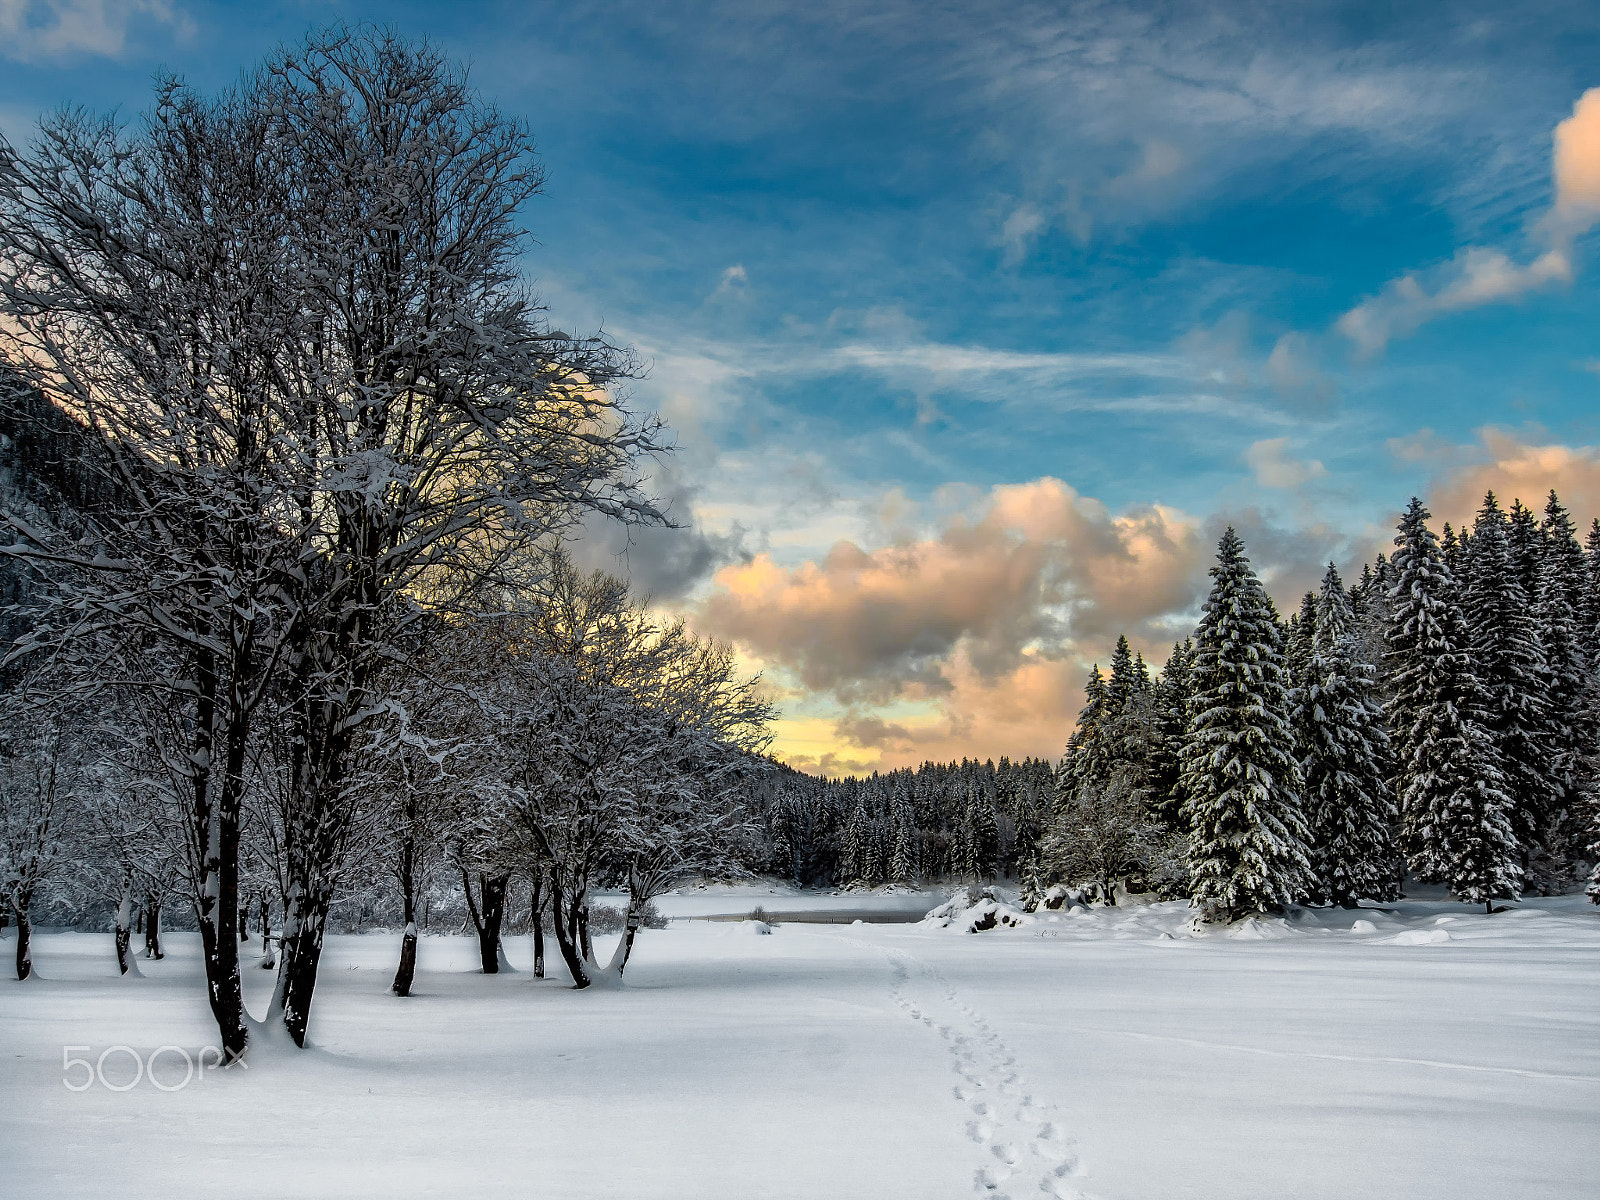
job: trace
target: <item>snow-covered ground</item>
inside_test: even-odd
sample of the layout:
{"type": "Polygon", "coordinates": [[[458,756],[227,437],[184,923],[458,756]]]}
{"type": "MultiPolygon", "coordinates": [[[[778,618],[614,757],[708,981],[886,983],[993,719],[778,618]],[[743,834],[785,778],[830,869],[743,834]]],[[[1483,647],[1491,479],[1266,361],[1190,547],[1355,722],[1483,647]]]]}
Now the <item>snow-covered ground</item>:
{"type": "MultiPolygon", "coordinates": [[[[1079,911],[975,935],[917,925],[783,925],[761,937],[749,925],[688,922],[641,934],[625,990],[578,992],[522,974],[482,978],[467,938],[425,938],[415,998],[388,996],[397,937],[331,937],[307,1053],[267,1046],[249,1067],[160,1092],[147,1077],[125,1092],[63,1086],[62,1046],[93,1061],[108,1047],[198,1049],[212,1040],[193,936],[179,935],[142,981],[115,978],[109,935],[47,934],[36,943],[37,981],[0,984],[0,1196],[297,1197],[523,1196],[919,1200],[979,1196],[1240,1200],[1593,1197],[1600,1185],[1600,911],[1571,896],[1491,916],[1443,901],[1406,901],[1393,913],[1322,913],[1192,937],[1181,905],[1079,911]]],[[[113,1085],[132,1077],[131,1056],[118,1050],[103,1065],[113,1085]]],[[[180,1055],[165,1052],[156,1079],[169,1087],[184,1076],[180,1055]]],[[[271,976],[251,971],[251,1001],[259,1010],[271,976]]],[[[528,961],[523,941],[509,947],[514,964],[528,961]]]]}

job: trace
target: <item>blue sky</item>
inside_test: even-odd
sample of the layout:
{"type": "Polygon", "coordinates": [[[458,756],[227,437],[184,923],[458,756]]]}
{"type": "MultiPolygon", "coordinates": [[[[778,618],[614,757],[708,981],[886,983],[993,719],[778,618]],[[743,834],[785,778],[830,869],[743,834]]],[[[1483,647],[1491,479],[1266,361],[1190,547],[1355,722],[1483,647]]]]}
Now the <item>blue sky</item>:
{"type": "Polygon", "coordinates": [[[539,242],[527,263],[559,324],[605,328],[653,363],[635,396],[672,419],[681,449],[656,482],[688,529],[638,537],[624,560],[603,529],[581,550],[739,646],[779,692],[787,715],[778,748],[801,766],[839,770],[969,754],[1059,753],[1088,667],[1124,629],[1156,659],[1191,620],[1216,533],[1234,521],[1281,602],[1291,601],[1330,558],[1348,567],[1385,544],[1393,516],[1415,492],[1455,519],[1489,483],[1533,502],[1558,486],[1584,523],[1600,512],[1600,359],[1592,230],[1600,213],[1600,105],[1573,113],[1600,73],[1600,11],[1591,4],[996,4],[968,3],[277,5],[0,0],[0,128],[16,139],[42,110],[64,102],[137,113],[163,66],[208,89],[227,84],[275,44],[331,17],[382,21],[466,60],[481,91],[536,130],[550,182],[526,217],[539,242]],[[1564,184],[1553,176],[1553,132],[1571,117],[1564,184]]]}

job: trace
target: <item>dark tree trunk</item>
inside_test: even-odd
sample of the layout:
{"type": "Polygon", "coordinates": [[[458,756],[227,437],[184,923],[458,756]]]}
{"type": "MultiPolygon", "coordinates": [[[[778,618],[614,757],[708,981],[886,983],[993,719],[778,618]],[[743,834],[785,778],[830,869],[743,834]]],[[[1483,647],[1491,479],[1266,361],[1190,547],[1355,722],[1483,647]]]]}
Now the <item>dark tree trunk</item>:
{"type": "Polygon", "coordinates": [[[280,945],[280,971],[277,991],[283,1024],[296,1046],[305,1047],[312,999],[315,987],[327,916],[331,901],[331,892],[323,891],[305,900],[292,902],[286,914],[280,945]]]}
{"type": "MultiPolygon", "coordinates": [[[[194,722],[199,732],[193,760],[207,764],[195,773],[190,825],[194,851],[195,914],[201,938],[209,1004],[217,1024],[225,1062],[232,1063],[245,1053],[248,1035],[240,974],[238,925],[240,812],[249,736],[248,723],[240,698],[218,676],[210,651],[201,651],[197,675],[199,684],[194,722]]],[[[241,678],[250,678],[251,667],[246,661],[236,666],[241,678]]]]}
{"type": "Polygon", "coordinates": [[[480,955],[484,974],[494,974],[499,972],[501,933],[505,909],[505,900],[510,880],[510,872],[495,876],[480,875],[479,879],[482,923],[479,933],[480,955]]]}
{"type": "Polygon", "coordinates": [[[569,900],[558,882],[551,879],[551,902],[554,928],[559,951],[576,987],[580,989],[587,988],[591,983],[586,964],[579,952],[576,932],[577,914],[582,902],[576,898],[569,900]]]}
{"type": "Polygon", "coordinates": [[[238,933],[240,942],[244,943],[249,941],[248,926],[249,910],[248,901],[239,905],[239,928],[238,933]]]}
{"type": "Polygon", "coordinates": [[[542,873],[536,872],[532,879],[530,932],[532,936],[534,956],[533,971],[535,978],[545,978],[545,955],[544,934],[542,926],[542,911],[544,903],[544,881],[542,873]]]}
{"type": "Polygon", "coordinates": [[[408,922],[403,935],[400,958],[396,976],[391,989],[395,995],[403,997],[409,996],[415,973],[418,937],[414,923],[408,922]]]}
{"type": "Polygon", "coordinates": [[[497,974],[499,970],[501,928],[503,923],[505,899],[510,880],[510,872],[492,876],[479,873],[478,881],[481,903],[475,902],[471,880],[465,868],[461,868],[461,875],[470,918],[479,941],[482,974],[497,974]]]}
{"type": "Polygon", "coordinates": [[[145,922],[145,908],[142,906],[137,909],[135,916],[134,934],[141,934],[144,932],[145,922]]]}
{"type": "Polygon", "coordinates": [[[162,905],[158,898],[149,897],[143,909],[144,918],[145,957],[158,960],[165,958],[160,939],[160,921],[162,905]]]}
{"type": "Polygon", "coordinates": [[[132,909],[131,900],[125,895],[118,909],[115,926],[115,944],[116,956],[120,974],[126,976],[133,967],[131,956],[132,926],[132,909]]]}
{"type": "Polygon", "coordinates": [[[403,838],[400,850],[399,877],[402,894],[405,925],[398,968],[391,989],[394,994],[402,997],[409,996],[415,972],[417,945],[417,931],[415,923],[415,841],[408,835],[403,838]]]}
{"type": "Polygon", "coordinates": [[[15,964],[16,976],[19,981],[27,980],[33,973],[31,957],[31,919],[26,904],[14,907],[17,929],[17,939],[15,964]]]}
{"type": "Polygon", "coordinates": [[[624,973],[633,948],[637,931],[642,923],[644,903],[636,902],[631,896],[627,914],[617,973],[619,977],[624,973]]]}
{"type": "Polygon", "coordinates": [[[576,920],[579,946],[584,960],[593,962],[594,958],[589,926],[589,909],[586,902],[577,909],[576,920]]]}
{"type": "Polygon", "coordinates": [[[196,918],[201,936],[209,1005],[217,1024],[225,1062],[232,1063],[245,1053],[248,1037],[241,983],[237,919],[239,827],[237,805],[220,805],[207,826],[216,825],[213,833],[215,851],[204,854],[204,869],[196,902],[196,918]]]}

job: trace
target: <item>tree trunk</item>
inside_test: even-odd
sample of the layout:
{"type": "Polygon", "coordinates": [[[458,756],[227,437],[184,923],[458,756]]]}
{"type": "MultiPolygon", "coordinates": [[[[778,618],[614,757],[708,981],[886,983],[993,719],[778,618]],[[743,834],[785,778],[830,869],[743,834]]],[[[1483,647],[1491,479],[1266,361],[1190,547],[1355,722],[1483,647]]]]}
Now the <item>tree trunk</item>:
{"type": "Polygon", "coordinates": [[[593,962],[594,958],[589,926],[589,909],[586,902],[576,910],[576,925],[579,945],[583,958],[589,962],[593,962]]]}
{"type": "Polygon", "coordinates": [[[297,1047],[305,1047],[312,999],[315,987],[327,917],[332,898],[330,889],[320,889],[314,893],[301,892],[292,896],[285,915],[280,944],[280,960],[278,981],[268,1020],[279,1018],[297,1047]]]}
{"type": "Polygon", "coordinates": [[[132,904],[130,891],[125,888],[115,918],[115,951],[120,974],[124,976],[128,975],[133,966],[131,954],[132,924],[132,904]]]}
{"type": "Polygon", "coordinates": [[[147,898],[143,911],[144,919],[145,956],[150,959],[159,960],[165,958],[160,939],[160,921],[162,906],[161,900],[152,896],[147,898]]]}
{"type": "Polygon", "coordinates": [[[264,969],[273,969],[276,965],[276,957],[274,953],[270,931],[270,917],[271,905],[266,888],[259,891],[259,908],[260,926],[263,932],[262,937],[263,957],[260,965],[264,969]]]}
{"type": "Polygon", "coordinates": [[[584,958],[579,954],[576,931],[577,913],[581,903],[576,897],[569,901],[558,881],[551,879],[551,902],[554,928],[559,952],[573,980],[575,988],[582,989],[590,986],[591,981],[584,958]]]}
{"type": "MultiPolygon", "coordinates": [[[[236,924],[238,916],[238,806],[236,801],[219,799],[205,824],[207,841],[195,904],[207,982],[208,1000],[217,1025],[225,1062],[232,1063],[245,1053],[248,1037],[240,974],[239,942],[236,924]]],[[[239,768],[243,769],[241,749],[239,768]]]]}
{"type": "Polygon", "coordinates": [[[417,945],[417,931],[415,923],[415,908],[414,843],[412,838],[408,836],[403,839],[400,852],[399,874],[403,901],[403,912],[405,923],[399,964],[391,989],[395,995],[403,997],[409,996],[415,972],[417,945]]]}
{"type": "Polygon", "coordinates": [[[14,906],[17,929],[17,938],[15,968],[18,981],[27,980],[33,973],[31,957],[31,923],[27,903],[14,906]]]}
{"type": "Polygon", "coordinates": [[[479,875],[481,922],[478,932],[480,948],[480,957],[484,974],[497,974],[500,969],[500,945],[506,895],[511,877],[509,872],[497,876],[479,875]]]}
{"type": "Polygon", "coordinates": [[[624,972],[633,947],[637,931],[642,923],[644,906],[648,901],[640,902],[631,897],[629,905],[620,950],[620,960],[615,967],[619,979],[624,972]]]}
{"type": "Polygon", "coordinates": [[[396,976],[391,989],[395,995],[403,997],[409,996],[415,972],[417,952],[418,935],[416,925],[408,920],[403,935],[400,958],[396,976]]]}
{"type": "Polygon", "coordinates": [[[532,936],[534,959],[533,971],[535,978],[545,978],[545,955],[544,934],[542,926],[542,911],[544,903],[544,880],[541,872],[536,872],[532,879],[530,932],[532,936]]]}

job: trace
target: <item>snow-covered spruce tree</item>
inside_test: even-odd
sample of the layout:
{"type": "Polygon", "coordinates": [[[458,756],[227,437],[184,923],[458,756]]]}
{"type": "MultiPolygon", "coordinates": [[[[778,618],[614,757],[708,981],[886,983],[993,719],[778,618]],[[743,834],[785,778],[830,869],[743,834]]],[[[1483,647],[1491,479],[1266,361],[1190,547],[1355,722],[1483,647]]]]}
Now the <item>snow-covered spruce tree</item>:
{"type": "Polygon", "coordinates": [[[1507,813],[1526,867],[1545,820],[1552,789],[1552,748],[1545,741],[1549,696],[1544,657],[1535,620],[1535,595],[1525,587],[1537,531],[1527,532],[1526,510],[1517,505],[1518,523],[1509,522],[1492,492],[1488,493],[1473,525],[1468,575],[1461,602],[1470,635],[1474,670],[1485,695],[1484,719],[1494,745],[1511,806],[1507,813]]]}
{"type": "Polygon", "coordinates": [[[867,885],[870,872],[870,821],[867,813],[864,795],[858,795],[845,828],[840,857],[843,874],[842,882],[848,885],[867,885]]]}
{"type": "Polygon", "coordinates": [[[1107,735],[1106,727],[1113,710],[1105,678],[1095,664],[1085,687],[1085,701],[1078,715],[1057,775],[1057,803],[1071,802],[1084,787],[1104,782],[1109,776],[1112,754],[1107,735]]]}
{"type": "Polygon", "coordinates": [[[1300,807],[1300,774],[1296,758],[1281,631],[1270,602],[1244,554],[1242,542],[1231,526],[1220,540],[1212,587],[1196,636],[1188,724],[1181,757],[1185,821],[1191,831],[1192,898],[1208,921],[1231,921],[1251,912],[1278,910],[1309,895],[1314,885],[1307,849],[1309,836],[1300,807]]]}
{"type": "Polygon", "coordinates": [[[1113,717],[1121,712],[1138,685],[1136,678],[1134,657],[1125,635],[1120,634],[1112,655],[1110,674],[1105,684],[1105,710],[1107,715],[1113,717]]]}
{"type": "Polygon", "coordinates": [[[892,882],[914,883],[918,877],[914,817],[904,772],[895,772],[891,806],[892,840],[888,875],[892,882]]]}
{"type": "Polygon", "coordinates": [[[978,879],[992,879],[997,872],[1000,853],[999,834],[993,802],[987,790],[975,777],[969,784],[963,820],[964,842],[967,856],[965,866],[972,877],[978,879]]]}
{"type": "Polygon", "coordinates": [[[1474,671],[1468,633],[1456,603],[1457,585],[1426,522],[1430,514],[1419,499],[1413,498],[1399,525],[1393,562],[1387,665],[1391,686],[1387,712],[1396,765],[1396,789],[1401,817],[1402,845],[1412,871],[1422,880],[1445,882],[1460,899],[1492,905],[1492,899],[1519,895],[1521,878],[1518,848],[1508,814],[1512,802],[1504,787],[1494,742],[1483,722],[1487,699],[1474,671]]]}
{"type": "Polygon", "coordinates": [[[1593,735],[1584,726],[1592,668],[1583,648],[1579,624],[1587,566],[1570,516],[1553,490],[1549,493],[1540,530],[1541,546],[1534,614],[1546,670],[1547,701],[1541,741],[1551,750],[1545,773],[1551,788],[1525,885],[1556,893],[1572,879],[1572,859],[1586,855],[1584,831],[1589,804],[1583,760],[1585,746],[1593,735]]]}
{"type": "Polygon", "coordinates": [[[1156,722],[1156,740],[1149,759],[1148,801],[1153,816],[1175,834],[1184,833],[1180,762],[1181,750],[1187,726],[1187,705],[1190,693],[1193,640],[1175,644],[1153,687],[1151,700],[1156,722]]]}
{"type": "Polygon", "coordinates": [[[1398,865],[1391,835],[1395,817],[1388,736],[1371,669],[1356,653],[1356,636],[1343,585],[1331,562],[1315,600],[1313,644],[1299,695],[1297,730],[1300,740],[1306,816],[1312,835],[1312,860],[1322,901],[1352,907],[1359,899],[1393,899],[1397,893],[1398,865]]]}
{"type": "Polygon", "coordinates": [[[1584,543],[1584,572],[1581,597],[1578,610],[1578,620],[1581,644],[1588,662],[1592,664],[1600,664],[1600,518],[1593,518],[1584,543]]]}

